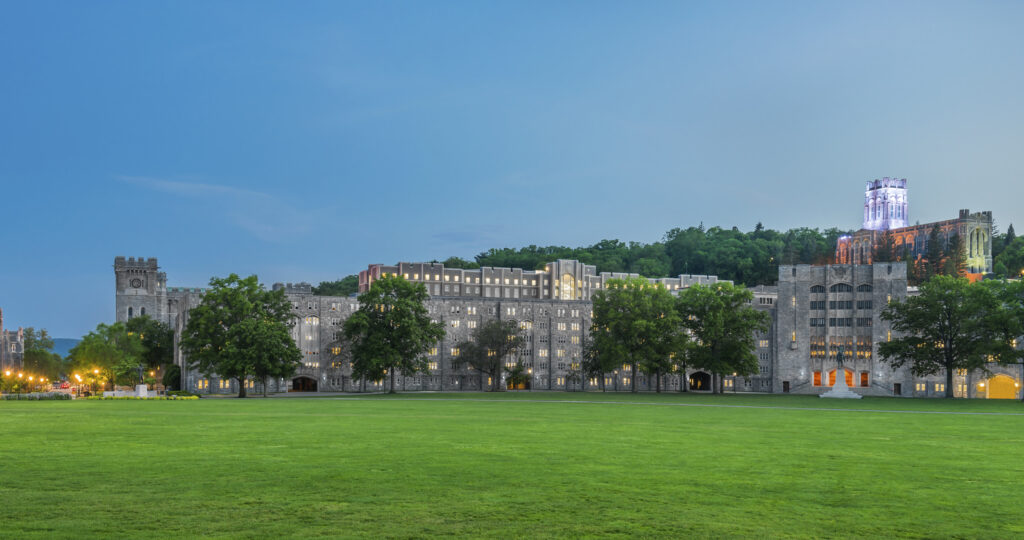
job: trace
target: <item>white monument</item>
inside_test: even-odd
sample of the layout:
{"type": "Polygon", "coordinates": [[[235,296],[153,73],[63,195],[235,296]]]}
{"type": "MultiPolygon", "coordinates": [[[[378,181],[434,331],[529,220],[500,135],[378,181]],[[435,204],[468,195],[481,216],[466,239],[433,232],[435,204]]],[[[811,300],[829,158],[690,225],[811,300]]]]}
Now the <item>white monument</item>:
{"type": "Polygon", "coordinates": [[[824,398],[855,399],[861,399],[862,395],[852,392],[846,382],[845,371],[843,368],[843,347],[839,347],[837,354],[837,358],[836,379],[831,390],[818,396],[824,398]]]}

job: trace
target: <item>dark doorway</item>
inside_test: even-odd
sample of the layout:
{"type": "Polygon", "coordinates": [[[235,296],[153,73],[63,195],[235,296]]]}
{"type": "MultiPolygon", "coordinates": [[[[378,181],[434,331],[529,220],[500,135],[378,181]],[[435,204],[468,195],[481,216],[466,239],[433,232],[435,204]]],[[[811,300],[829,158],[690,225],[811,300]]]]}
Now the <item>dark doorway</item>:
{"type": "Polygon", "coordinates": [[[898,396],[901,395],[901,383],[894,383],[893,388],[893,394],[898,396]]]}
{"type": "Polygon", "coordinates": [[[789,381],[783,381],[783,392],[785,393],[789,393],[790,389],[790,385],[789,381]]]}
{"type": "Polygon", "coordinates": [[[689,389],[697,391],[712,391],[711,377],[710,374],[703,372],[695,372],[690,375],[689,382],[689,389]]]}
{"type": "Polygon", "coordinates": [[[307,377],[298,377],[292,380],[292,385],[291,392],[317,392],[317,380],[307,377]]]}

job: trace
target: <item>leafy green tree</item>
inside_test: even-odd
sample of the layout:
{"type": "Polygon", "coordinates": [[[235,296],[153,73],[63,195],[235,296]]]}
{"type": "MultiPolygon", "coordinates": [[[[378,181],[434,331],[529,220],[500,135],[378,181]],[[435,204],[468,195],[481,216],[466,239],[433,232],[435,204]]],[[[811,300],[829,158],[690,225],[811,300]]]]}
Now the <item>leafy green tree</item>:
{"type": "Polygon", "coordinates": [[[952,276],[936,276],[921,284],[918,296],[908,297],[903,301],[890,303],[882,312],[882,318],[890,322],[895,335],[891,341],[879,344],[880,358],[895,367],[908,365],[915,376],[924,376],[945,371],[946,379],[946,398],[953,398],[953,374],[957,369],[971,370],[983,368],[988,357],[993,351],[993,343],[999,339],[998,329],[992,320],[999,309],[997,298],[990,288],[971,284],[965,279],[952,276]]]}
{"type": "Polygon", "coordinates": [[[312,288],[313,294],[323,296],[348,296],[358,292],[359,284],[357,275],[349,275],[339,280],[326,282],[321,282],[319,285],[312,288]]]}
{"type": "Polygon", "coordinates": [[[756,309],[750,305],[753,295],[747,288],[726,283],[716,283],[708,286],[694,285],[682,291],[677,299],[677,308],[683,323],[692,335],[693,343],[687,350],[687,360],[690,365],[709,371],[717,376],[716,392],[722,393],[722,378],[727,372],[745,376],[758,372],[758,359],[755,353],[754,331],[767,331],[771,319],[767,313],[756,309]]]}
{"type": "Polygon", "coordinates": [[[988,289],[995,297],[999,307],[991,313],[990,323],[994,326],[996,336],[990,343],[991,350],[990,354],[993,359],[1004,365],[1017,365],[1024,364],[1024,320],[1024,281],[1018,280],[1009,281],[1003,280],[987,280],[977,284],[988,289]]]}
{"type": "Polygon", "coordinates": [[[892,262],[896,257],[894,243],[895,241],[891,230],[885,230],[876,243],[872,257],[872,261],[877,263],[882,262],[892,262]]]}
{"type": "MultiPolygon", "coordinates": [[[[290,334],[288,326],[272,318],[264,317],[253,317],[239,322],[233,330],[233,338],[227,348],[229,355],[237,355],[239,363],[250,367],[250,373],[263,383],[263,393],[266,398],[269,378],[290,378],[301,364],[301,353],[290,334]]],[[[245,381],[239,381],[243,386],[245,381]]]]}
{"type": "Polygon", "coordinates": [[[611,355],[601,355],[587,332],[583,337],[581,359],[581,367],[582,375],[586,378],[596,378],[601,392],[605,391],[605,375],[613,371],[618,360],[611,355]]]}
{"type": "Polygon", "coordinates": [[[58,354],[37,348],[25,350],[23,357],[23,371],[39,376],[44,376],[49,379],[54,380],[59,379],[63,371],[63,360],[58,354]]]}
{"type": "MultiPolygon", "coordinates": [[[[504,371],[508,370],[510,375],[522,365],[517,359],[514,363],[506,360],[516,355],[521,348],[525,340],[523,331],[517,321],[492,319],[481,323],[477,328],[472,331],[470,339],[458,343],[459,355],[452,360],[457,365],[467,364],[472,368],[491,378],[491,391],[500,391],[504,389],[500,380],[504,371]]],[[[516,375],[522,375],[517,370],[516,375]]]]}
{"type": "Polygon", "coordinates": [[[963,277],[966,275],[966,251],[959,235],[955,233],[950,236],[948,247],[944,253],[943,275],[963,277]]]}
{"type": "Polygon", "coordinates": [[[211,278],[210,287],[204,294],[201,304],[191,310],[181,340],[181,347],[187,357],[190,368],[196,368],[206,376],[216,375],[226,379],[238,380],[240,398],[246,397],[246,382],[258,369],[255,357],[285,365],[294,365],[301,361],[301,353],[293,342],[290,348],[274,347],[272,351],[280,355],[271,359],[250,348],[270,344],[281,332],[288,333],[294,324],[290,303],[282,290],[271,291],[262,286],[255,275],[244,278],[232,273],[226,278],[211,278]],[[268,333],[270,337],[252,335],[256,331],[268,333]]]}
{"type": "Polygon", "coordinates": [[[935,224],[929,234],[924,256],[926,262],[925,273],[923,279],[927,280],[933,276],[942,275],[944,268],[944,254],[945,250],[939,226],[935,224]]]}
{"type": "Polygon", "coordinates": [[[170,391],[177,391],[181,390],[181,378],[182,374],[181,369],[177,364],[171,364],[165,369],[162,380],[162,384],[170,391]]]}
{"type": "Polygon", "coordinates": [[[442,263],[446,268],[469,269],[475,269],[480,268],[480,264],[457,257],[453,256],[448,258],[442,263]]]}
{"type": "Polygon", "coordinates": [[[346,340],[350,343],[353,362],[352,376],[359,379],[380,380],[390,371],[390,393],[395,393],[395,372],[400,371],[407,376],[416,372],[425,370],[427,362],[424,354],[444,336],[444,329],[441,323],[432,322],[425,305],[428,295],[423,284],[410,282],[396,275],[375,280],[369,290],[359,296],[360,308],[345,321],[343,331],[346,340]]]}
{"type": "Polygon", "coordinates": [[[151,318],[147,315],[134,317],[126,322],[126,326],[129,331],[139,335],[145,349],[144,360],[147,367],[156,368],[171,364],[173,360],[173,331],[169,325],[151,318]]]}
{"type": "Polygon", "coordinates": [[[597,365],[603,366],[623,361],[630,366],[632,392],[636,392],[636,377],[638,368],[656,377],[658,392],[661,387],[661,377],[670,367],[670,356],[685,347],[685,338],[671,294],[661,284],[653,285],[643,278],[610,279],[605,288],[595,293],[593,299],[593,318],[591,332],[595,350],[601,358],[597,365]]]}
{"type": "Polygon", "coordinates": [[[26,352],[32,350],[52,351],[54,346],[54,342],[46,329],[39,329],[37,330],[33,327],[28,327],[23,329],[23,345],[26,352]]]}
{"type": "Polygon", "coordinates": [[[142,341],[138,335],[129,331],[124,323],[119,322],[109,325],[100,323],[96,329],[85,336],[70,352],[70,369],[86,377],[92,376],[100,385],[110,382],[112,391],[115,384],[131,384],[137,382],[137,367],[143,363],[145,350],[142,341]]]}
{"type": "Polygon", "coordinates": [[[995,260],[995,266],[1001,266],[1004,270],[1004,275],[1009,278],[1024,278],[1024,237],[1015,237],[995,260]]]}

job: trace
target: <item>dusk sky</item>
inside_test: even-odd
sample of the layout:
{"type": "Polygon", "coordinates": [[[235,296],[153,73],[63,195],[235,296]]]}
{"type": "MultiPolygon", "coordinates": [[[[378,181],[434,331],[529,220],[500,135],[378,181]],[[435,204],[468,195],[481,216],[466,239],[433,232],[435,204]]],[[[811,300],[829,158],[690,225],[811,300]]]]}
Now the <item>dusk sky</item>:
{"type": "Polygon", "coordinates": [[[653,242],[671,228],[697,225],[842,228],[859,229],[865,181],[888,176],[908,178],[911,222],[950,219],[962,208],[993,211],[999,230],[1024,222],[1021,206],[1024,138],[1024,3],[1020,2],[381,2],[0,2],[0,301],[6,327],[43,326],[59,337],[77,337],[114,317],[114,256],[158,257],[173,286],[203,286],[214,275],[257,273],[264,283],[331,280],[363,270],[369,264],[472,256],[493,246],[587,245],[606,238],[653,242]]]}

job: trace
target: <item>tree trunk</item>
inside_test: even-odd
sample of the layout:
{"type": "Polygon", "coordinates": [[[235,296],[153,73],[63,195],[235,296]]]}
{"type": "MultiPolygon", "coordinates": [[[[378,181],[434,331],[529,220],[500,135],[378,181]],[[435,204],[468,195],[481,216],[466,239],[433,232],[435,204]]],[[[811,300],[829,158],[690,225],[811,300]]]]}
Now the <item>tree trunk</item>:
{"type": "Polygon", "coordinates": [[[661,393],[661,372],[657,371],[655,375],[656,377],[656,393],[661,393]]]}
{"type": "Polygon", "coordinates": [[[953,385],[953,381],[954,369],[946,369],[946,375],[945,398],[954,398],[953,385]]]}
{"type": "Polygon", "coordinates": [[[268,391],[267,386],[268,388],[268,383],[267,378],[265,375],[263,378],[263,396],[264,398],[268,397],[267,393],[268,391]]]}
{"type": "Polygon", "coordinates": [[[245,380],[242,376],[235,379],[239,381],[239,393],[238,398],[246,398],[246,391],[245,380]]]}
{"type": "Polygon", "coordinates": [[[396,393],[395,390],[395,368],[390,369],[390,388],[389,393],[392,394],[396,393]]]}
{"type": "Polygon", "coordinates": [[[636,366],[634,362],[631,366],[631,393],[637,393],[636,382],[636,366]]]}
{"type": "Polygon", "coordinates": [[[685,374],[686,369],[686,365],[683,363],[680,376],[681,392],[688,392],[688,379],[685,374]]]}

